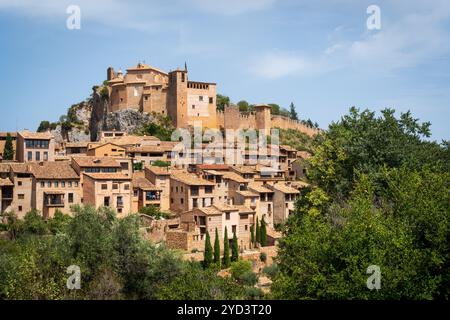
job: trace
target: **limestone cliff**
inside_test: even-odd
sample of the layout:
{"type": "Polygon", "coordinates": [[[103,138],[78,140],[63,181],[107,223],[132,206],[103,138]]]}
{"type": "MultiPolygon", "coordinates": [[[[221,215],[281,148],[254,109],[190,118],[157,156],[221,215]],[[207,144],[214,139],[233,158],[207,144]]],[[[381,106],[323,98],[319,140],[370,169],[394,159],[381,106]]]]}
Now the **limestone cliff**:
{"type": "Polygon", "coordinates": [[[108,113],[109,105],[109,101],[106,95],[102,93],[101,87],[94,87],[93,92],[90,98],[77,104],[72,105],[67,111],[67,115],[61,117],[58,123],[50,123],[43,121],[39,127],[38,131],[42,131],[49,130],[55,137],[56,142],[69,141],[69,142],[92,141],[96,141],[100,130],[111,130],[124,131],[131,133],[138,131],[144,124],[156,120],[152,115],[132,109],[126,109],[108,113]]]}

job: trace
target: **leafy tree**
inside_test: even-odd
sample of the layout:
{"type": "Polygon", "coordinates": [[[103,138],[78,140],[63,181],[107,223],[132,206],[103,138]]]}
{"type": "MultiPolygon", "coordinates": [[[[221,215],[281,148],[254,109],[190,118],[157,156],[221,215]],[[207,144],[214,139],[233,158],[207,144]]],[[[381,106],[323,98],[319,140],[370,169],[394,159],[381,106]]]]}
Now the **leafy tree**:
{"type": "Polygon", "coordinates": [[[220,95],[222,94],[217,94],[216,98],[216,102],[217,110],[223,111],[225,107],[225,106],[230,104],[230,99],[228,96],[220,95]]]}
{"type": "Polygon", "coordinates": [[[204,262],[204,267],[207,268],[212,265],[213,259],[213,249],[211,245],[210,236],[208,230],[206,233],[205,247],[204,250],[204,257],[203,264],[204,262]]]}
{"type": "Polygon", "coordinates": [[[143,207],[139,209],[139,213],[147,215],[152,217],[156,219],[157,220],[170,218],[169,214],[161,211],[160,208],[154,205],[150,205],[150,206],[143,207]]]}
{"type": "Polygon", "coordinates": [[[224,239],[224,243],[223,262],[223,266],[226,268],[230,267],[231,262],[230,259],[230,252],[228,236],[227,231],[227,227],[225,227],[224,239]]]}
{"type": "Polygon", "coordinates": [[[238,261],[239,257],[238,242],[238,241],[235,231],[233,234],[232,246],[232,250],[231,261],[236,262],[234,261],[238,261]]]}
{"type": "Polygon", "coordinates": [[[41,121],[37,130],[37,132],[44,132],[49,130],[50,128],[50,122],[45,120],[43,121],[41,121]]]}
{"type": "Polygon", "coordinates": [[[264,220],[265,219],[261,219],[260,234],[261,242],[260,240],[261,246],[266,246],[267,244],[267,235],[266,224],[264,220]]]}
{"type": "Polygon", "coordinates": [[[47,223],[49,231],[53,234],[61,233],[65,231],[65,229],[70,222],[72,218],[68,215],[63,213],[59,210],[56,210],[53,218],[49,219],[48,219],[47,223]]]}
{"type": "Polygon", "coordinates": [[[171,137],[173,132],[175,129],[170,123],[160,123],[166,121],[163,119],[159,119],[160,124],[156,121],[152,122],[149,122],[143,125],[141,129],[137,132],[136,133],[140,135],[147,135],[154,136],[163,141],[171,141],[171,137]]]}
{"type": "Polygon", "coordinates": [[[280,113],[281,107],[277,104],[272,103],[268,105],[271,107],[271,114],[274,115],[279,115],[280,113]]]}
{"type": "Polygon", "coordinates": [[[3,160],[14,160],[14,155],[13,140],[11,134],[8,132],[6,136],[5,144],[3,154],[3,160]]]}
{"type": "Polygon", "coordinates": [[[157,160],[153,162],[154,167],[155,166],[162,167],[170,167],[171,163],[167,161],[157,160]]]}
{"type": "Polygon", "coordinates": [[[218,231],[216,227],[215,231],[215,235],[214,250],[214,263],[220,268],[221,261],[220,252],[220,245],[218,231]]]}
{"type": "Polygon", "coordinates": [[[292,101],[290,105],[290,109],[289,113],[290,115],[289,117],[294,120],[298,120],[298,115],[295,109],[295,107],[292,101]]]}
{"type": "Polygon", "coordinates": [[[239,111],[241,112],[245,112],[249,111],[249,103],[247,101],[243,100],[242,100],[238,102],[237,105],[239,107],[239,111]]]}
{"type": "Polygon", "coordinates": [[[244,260],[238,260],[240,261],[233,262],[231,265],[231,274],[232,278],[236,280],[240,283],[244,285],[248,285],[251,286],[255,285],[257,281],[257,277],[255,273],[253,273],[252,269],[252,265],[250,261],[244,260]]]}
{"type": "Polygon", "coordinates": [[[33,234],[42,235],[48,234],[49,231],[46,223],[38,210],[34,209],[31,210],[25,214],[24,218],[24,222],[22,226],[22,230],[21,231],[23,235],[33,234]]]}

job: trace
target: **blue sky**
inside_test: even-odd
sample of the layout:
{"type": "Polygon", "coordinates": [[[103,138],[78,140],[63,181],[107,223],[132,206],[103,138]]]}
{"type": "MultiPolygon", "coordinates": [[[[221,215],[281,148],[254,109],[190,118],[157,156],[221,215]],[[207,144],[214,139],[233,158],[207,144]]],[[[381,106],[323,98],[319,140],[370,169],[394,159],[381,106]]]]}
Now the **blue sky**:
{"type": "Polygon", "coordinates": [[[377,110],[388,107],[401,111],[411,110],[415,117],[432,123],[433,140],[450,139],[450,0],[371,1],[359,0],[239,0],[217,1],[209,0],[129,1],[107,0],[56,1],[0,0],[1,76],[0,132],[26,128],[35,130],[41,120],[56,121],[69,106],[88,97],[92,87],[105,79],[107,66],[125,69],[141,61],[167,71],[188,65],[190,80],[217,82],[218,92],[230,96],[234,102],[244,99],[252,103],[278,103],[285,108],[293,101],[301,118],[310,118],[325,129],[332,120],[337,121],[352,106],[377,110]],[[78,5],[81,10],[81,30],[69,30],[66,26],[68,5],[78,5]],[[367,6],[377,4],[381,11],[381,30],[367,30],[367,6]]]}

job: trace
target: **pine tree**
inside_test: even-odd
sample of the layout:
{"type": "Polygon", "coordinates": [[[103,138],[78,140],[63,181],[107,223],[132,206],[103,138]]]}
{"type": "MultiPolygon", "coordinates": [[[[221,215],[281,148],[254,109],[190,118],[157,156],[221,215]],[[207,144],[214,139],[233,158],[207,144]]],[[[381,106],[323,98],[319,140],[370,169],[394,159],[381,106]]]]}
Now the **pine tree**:
{"type": "Polygon", "coordinates": [[[221,260],[220,255],[220,245],[218,233],[218,229],[216,227],[215,231],[215,235],[214,252],[214,263],[218,266],[220,267],[221,260]]]}
{"type": "Polygon", "coordinates": [[[260,235],[261,239],[260,240],[261,246],[266,246],[267,244],[267,235],[266,224],[264,220],[265,219],[261,219],[260,235]]]}
{"type": "Polygon", "coordinates": [[[230,267],[231,262],[230,261],[230,255],[229,242],[227,232],[227,227],[225,227],[224,242],[224,247],[223,260],[223,264],[224,268],[226,268],[230,267]]]}
{"type": "Polygon", "coordinates": [[[12,137],[9,132],[8,134],[7,132],[6,140],[3,153],[3,160],[14,160],[14,156],[13,141],[12,137]]]}
{"type": "Polygon", "coordinates": [[[204,267],[206,268],[210,266],[212,264],[213,260],[213,254],[212,249],[209,232],[207,230],[206,235],[205,245],[204,256],[204,267]]]}
{"type": "Polygon", "coordinates": [[[290,110],[289,112],[290,118],[294,120],[298,120],[298,115],[295,109],[295,107],[292,101],[290,105],[290,110]]]}
{"type": "Polygon", "coordinates": [[[261,242],[260,232],[259,221],[258,217],[257,216],[256,225],[256,230],[255,245],[256,245],[261,242]]]}
{"type": "Polygon", "coordinates": [[[255,225],[251,225],[250,227],[251,239],[251,245],[253,246],[255,241],[254,226],[255,225]]]}
{"type": "Polygon", "coordinates": [[[232,262],[238,261],[239,257],[238,246],[238,240],[236,236],[236,233],[233,233],[232,250],[232,254],[231,261],[234,261],[232,262]]]}

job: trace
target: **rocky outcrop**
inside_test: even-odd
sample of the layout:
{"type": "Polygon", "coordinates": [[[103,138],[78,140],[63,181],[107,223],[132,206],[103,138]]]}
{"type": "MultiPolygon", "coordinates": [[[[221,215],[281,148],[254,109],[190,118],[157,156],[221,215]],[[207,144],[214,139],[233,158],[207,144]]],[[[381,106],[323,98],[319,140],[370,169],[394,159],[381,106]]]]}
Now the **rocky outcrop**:
{"type": "Polygon", "coordinates": [[[138,131],[144,124],[155,120],[154,116],[134,109],[126,109],[114,112],[109,112],[109,103],[108,99],[101,95],[101,91],[98,87],[94,87],[94,92],[90,98],[77,104],[71,106],[68,111],[64,122],[59,122],[51,132],[55,137],[55,142],[71,141],[69,142],[96,141],[100,131],[105,130],[125,131],[131,133],[138,131]]]}

